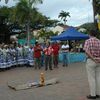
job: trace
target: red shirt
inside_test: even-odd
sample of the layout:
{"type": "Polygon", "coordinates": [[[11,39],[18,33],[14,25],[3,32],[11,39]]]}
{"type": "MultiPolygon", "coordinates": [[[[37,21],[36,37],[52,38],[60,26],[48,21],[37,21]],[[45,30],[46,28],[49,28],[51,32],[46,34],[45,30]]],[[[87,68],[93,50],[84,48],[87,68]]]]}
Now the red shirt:
{"type": "Polygon", "coordinates": [[[44,51],[45,55],[52,55],[53,51],[53,49],[50,45],[49,47],[44,48],[44,51]]]}
{"type": "Polygon", "coordinates": [[[52,46],[53,50],[53,55],[58,55],[59,51],[59,45],[57,44],[55,44],[52,46]]]}
{"type": "Polygon", "coordinates": [[[90,52],[93,57],[100,57],[100,40],[94,37],[89,38],[91,39],[86,40],[84,47],[84,50],[90,52]]]}
{"type": "Polygon", "coordinates": [[[37,46],[34,46],[33,50],[34,48],[34,58],[38,58],[41,57],[41,51],[42,49],[40,45],[35,45],[37,46]]]}

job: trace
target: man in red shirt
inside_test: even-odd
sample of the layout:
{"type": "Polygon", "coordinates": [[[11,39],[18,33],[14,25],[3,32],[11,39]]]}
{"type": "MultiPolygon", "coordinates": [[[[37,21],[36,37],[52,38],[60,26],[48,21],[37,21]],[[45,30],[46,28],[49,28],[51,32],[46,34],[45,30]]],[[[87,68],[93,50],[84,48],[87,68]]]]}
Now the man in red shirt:
{"type": "Polygon", "coordinates": [[[38,42],[36,42],[34,48],[33,47],[34,55],[34,59],[35,69],[37,69],[37,66],[40,70],[41,66],[41,53],[42,49],[40,45],[39,46],[38,42]]]}
{"type": "Polygon", "coordinates": [[[53,52],[53,63],[55,68],[58,67],[58,63],[59,53],[59,46],[57,42],[54,42],[53,46],[52,44],[53,52]]]}
{"type": "Polygon", "coordinates": [[[46,46],[43,51],[44,51],[45,57],[45,70],[48,70],[48,66],[51,71],[52,69],[52,57],[53,49],[50,43],[46,43],[46,46]]]}
{"type": "Polygon", "coordinates": [[[90,35],[90,39],[86,40],[85,42],[84,49],[87,55],[86,67],[87,71],[89,84],[90,90],[90,95],[86,97],[89,99],[93,99],[100,98],[100,40],[95,37],[96,35],[96,31],[92,30],[91,29],[90,35]]]}

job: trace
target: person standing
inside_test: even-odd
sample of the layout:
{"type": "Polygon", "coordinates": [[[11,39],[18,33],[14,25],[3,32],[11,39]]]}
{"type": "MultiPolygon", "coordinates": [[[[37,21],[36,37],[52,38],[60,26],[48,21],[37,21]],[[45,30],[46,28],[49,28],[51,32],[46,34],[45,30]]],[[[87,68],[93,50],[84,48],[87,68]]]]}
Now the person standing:
{"type": "Polygon", "coordinates": [[[48,70],[48,65],[49,67],[49,69],[52,70],[52,57],[53,49],[50,43],[46,43],[46,46],[43,51],[44,51],[45,57],[45,70],[48,70]]]}
{"type": "Polygon", "coordinates": [[[34,56],[34,61],[35,69],[39,68],[40,70],[41,66],[41,53],[42,49],[38,42],[35,42],[35,45],[33,49],[34,54],[33,52],[34,56]]]}
{"type": "Polygon", "coordinates": [[[59,46],[57,42],[54,42],[52,46],[53,50],[53,63],[55,68],[58,68],[58,64],[59,52],[59,46]]]}
{"type": "Polygon", "coordinates": [[[29,55],[33,57],[33,55],[30,55],[29,52],[30,48],[27,44],[27,42],[23,47],[23,52],[24,64],[25,66],[29,66],[28,62],[29,64],[29,58],[30,60],[29,55]]]}
{"type": "Polygon", "coordinates": [[[68,43],[65,42],[61,47],[63,59],[63,67],[68,66],[68,57],[69,47],[68,43]]]}
{"type": "Polygon", "coordinates": [[[30,45],[27,56],[28,61],[28,65],[29,67],[33,67],[34,65],[33,52],[33,47],[34,46],[30,45]]]}
{"type": "MultiPolygon", "coordinates": [[[[24,64],[23,53],[23,48],[21,44],[18,44],[17,51],[17,57],[18,55],[17,60],[18,66],[22,66],[24,64]]],[[[12,50],[11,51],[12,53],[12,50]]]]}
{"type": "Polygon", "coordinates": [[[88,76],[88,79],[90,91],[90,95],[87,96],[88,99],[93,99],[100,98],[100,40],[96,38],[96,31],[95,30],[91,30],[90,33],[90,38],[89,39],[85,41],[84,48],[85,51],[87,56],[86,67],[87,72],[88,76]]]}

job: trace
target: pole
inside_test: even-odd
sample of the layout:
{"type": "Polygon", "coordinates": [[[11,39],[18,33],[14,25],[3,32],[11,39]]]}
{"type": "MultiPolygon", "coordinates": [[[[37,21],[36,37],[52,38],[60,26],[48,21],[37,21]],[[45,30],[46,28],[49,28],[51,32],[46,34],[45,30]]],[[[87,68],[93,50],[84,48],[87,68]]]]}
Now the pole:
{"type": "Polygon", "coordinates": [[[30,33],[29,22],[27,24],[27,44],[29,47],[30,43],[30,33]]]}

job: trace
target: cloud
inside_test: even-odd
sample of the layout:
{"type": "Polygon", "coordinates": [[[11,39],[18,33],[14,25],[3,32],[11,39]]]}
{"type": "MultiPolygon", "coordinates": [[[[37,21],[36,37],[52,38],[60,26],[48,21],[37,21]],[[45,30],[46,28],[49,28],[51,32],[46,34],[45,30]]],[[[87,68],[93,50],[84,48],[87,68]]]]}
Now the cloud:
{"type": "MultiPolygon", "coordinates": [[[[56,19],[61,20],[57,18],[59,17],[58,16],[62,9],[63,10],[67,12],[70,12],[71,17],[69,18],[68,19],[67,24],[73,26],[81,25],[82,24],[87,22],[91,22],[93,21],[93,17],[92,4],[93,3],[89,2],[89,0],[43,0],[43,4],[38,4],[36,7],[40,9],[38,10],[48,17],[50,17],[52,19],[56,19]]],[[[4,3],[4,0],[1,1],[3,2],[0,2],[0,5],[7,5],[11,6],[16,4],[15,3],[13,0],[9,0],[9,3],[7,4],[4,3]]]]}
{"type": "Polygon", "coordinates": [[[38,8],[40,8],[40,11],[47,16],[54,19],[58,19],[58,16],[62,9],[63,10],[67,12],[70,12],[71,18],[68,18],[68,20],[67,24],[72,25],[72,26],[75,25],[75,26],[78,25],[88,22],[94,21],[93,20],[93,15],[92,6],[91,2],[90,2],[87,0],[52,0],[54,1],[48,0],[44,0],[43,4],[42,5],[38,5],[38,8]]]}
{"type": "Polygon", "coordinates": [[[6,4],[5,5],[5,0],[1,0],[0,5],[9,6],[10,7],[16,4],[15,3],[13,0],[8,0],[10,1],[6,4]]]}

